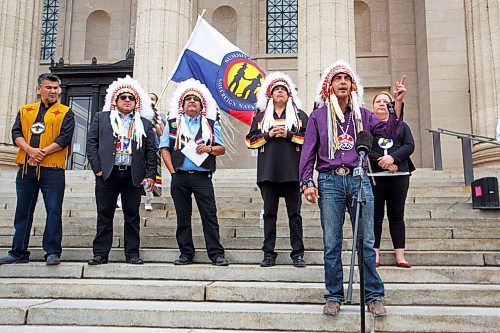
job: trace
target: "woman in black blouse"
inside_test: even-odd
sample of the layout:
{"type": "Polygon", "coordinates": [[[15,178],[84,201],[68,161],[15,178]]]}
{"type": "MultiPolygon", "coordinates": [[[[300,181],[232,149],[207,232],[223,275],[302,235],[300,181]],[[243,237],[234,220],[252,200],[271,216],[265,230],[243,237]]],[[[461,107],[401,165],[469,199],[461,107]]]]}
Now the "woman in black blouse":
{"type": "Polygon", "coordinates": [[[263,246],[264,258],[260,265],[262,267],[274,266],[277,254],[274,250],[276,238],[276,224],[279,201],[279,197],[284,197],[286,203],[290,230],[291,256],[294,267],[305,267],[302,222],[302,218],[300,214],[301,202],[301,195],[299,187],[299,176],[298,171],[301,149],[307,124],[307,115],[300,109],[301,105],[294,85],[288,76],[279,72],[274,72],[267,75],[265,81],[261,87],[256,105],[258,111],[253,120],[245,141],[248,148],[258,149],[257,181],[264,203],[264,241],[263,246]]]}
{"type": "MultiPolygon", "coordinates": [[[[375,137],[373,148],[369,155],[372,169],[377,183],[373,186],[374,202],[374,227],[375,241],[374,246],[376,254],[376,266],[379,266],[379,253],[385,204],[387,204],[387,215],[389,222],[389,228],[395,252],[396,266],[410,269],[411,265],[405,258],[405,233],[404,214],[405,202],[409,186],[410,173],[415,169],[409,157],[414,152],[414,140],[411,131],[407,124],[403,122],[397,136],[393,139],[375,137]]],[[[389,117],[389,110],[394,100],[390,93],[383,91],[373,98],[373,112],[379,119],[386,121],[389,117]]]]}

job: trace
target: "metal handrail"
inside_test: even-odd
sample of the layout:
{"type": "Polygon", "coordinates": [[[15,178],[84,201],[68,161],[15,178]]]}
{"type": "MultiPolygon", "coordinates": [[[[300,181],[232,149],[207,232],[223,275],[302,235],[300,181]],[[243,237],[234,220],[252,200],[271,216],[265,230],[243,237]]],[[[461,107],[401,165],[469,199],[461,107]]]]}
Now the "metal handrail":
{"type": "Polygon", "coordinates": [[[472,153],[472,141],[500,145],[500,142],[494,138],[473,134],[465,133],[440,128],[436,129],[425,129],[432,134],[433,142],[434,164],[434,170],[443,170],[441,146],[441,142],[440,135],[442,134],[456,137],[461,140],[462,146],[462,152],[464,172],[464,181],[466,186],[470,186],[474,179],[472,153]]]}
{"type": "Polygon", "coordinates": [[[470,138],[474,141],[477,141],[487,143],[491,143],[496,145],[500,145],[500,142],[495,138],[473,134],[464,133],[440,128],[436,130],[430,129],[426,129],[430,132],[438,132],[444,134],[453,136],[457,136],[457,138],[461,138],[463,137],[470,138]]]}

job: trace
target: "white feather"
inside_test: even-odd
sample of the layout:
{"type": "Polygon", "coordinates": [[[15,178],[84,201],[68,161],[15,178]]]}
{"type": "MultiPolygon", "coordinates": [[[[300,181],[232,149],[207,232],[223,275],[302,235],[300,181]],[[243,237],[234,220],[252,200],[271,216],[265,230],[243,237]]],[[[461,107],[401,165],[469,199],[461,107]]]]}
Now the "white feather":
{"type": "Polygon", "coordinates": [[[287,83],[290,88],[291,92],[291,96],[294,102],[298,109],[302,109],[302,104],[300,98],[298,97],[298,93],[295,85],[289,76],[281,72],[272,72],[267,74],[263,83],[259,90],[259,93],[257,97],[256,108],[261,111],[265,110],[268,101],[268,97],[266,96],[266,92],[268,88],[269,84],[277,79],[282,79],[287,83]]]}

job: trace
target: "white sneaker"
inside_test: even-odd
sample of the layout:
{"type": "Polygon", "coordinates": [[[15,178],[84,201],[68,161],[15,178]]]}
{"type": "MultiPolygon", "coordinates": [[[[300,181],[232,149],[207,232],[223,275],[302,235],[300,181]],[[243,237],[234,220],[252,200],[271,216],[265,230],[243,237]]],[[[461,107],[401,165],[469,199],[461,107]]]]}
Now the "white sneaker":
{"type": "Polygon", "coordinates": [[[146,211],[153,211],[153,208],[151,204],[145,204],[144,208],[145,208],[146,211]]]}

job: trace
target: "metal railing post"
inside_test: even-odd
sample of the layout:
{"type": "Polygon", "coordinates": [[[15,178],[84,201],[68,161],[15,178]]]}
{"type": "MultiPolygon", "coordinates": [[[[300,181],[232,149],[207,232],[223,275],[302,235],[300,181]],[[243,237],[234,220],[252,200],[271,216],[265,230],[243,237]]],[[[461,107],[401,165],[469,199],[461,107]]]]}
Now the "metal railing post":
{"type": "Polygon", "coordinates": [[[472,151],[471,138],[461,137],[462,145],[463,164],[465,185],[470,186],[474,179],[473,164],[472,155],[472,151]]]}
{"type": "Polygon", "coordinates": [[[443,170],[442,159],[441,146],[440,137],[440,133],[438,132],[432,132],[433,145],[434,161],[434,170],[443,170]]]}
{"type": "Polygon", "coordinates": [[[454,136],[462,141],[462,153],[464,173],[464,181],[466,186],[470,186],[474,179],[472,152],[472,141],[480,142],[500,146],[500,142],[497,139],[479,135],[464,133],[438,128],[437,130],[431,129],[426,129],[432,133],[433,140],[434,160],[434,170],[443,170],[440,138],[440,134],[454,136]]]}

